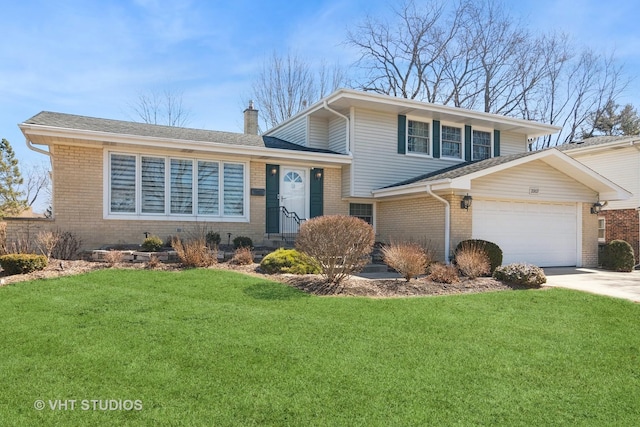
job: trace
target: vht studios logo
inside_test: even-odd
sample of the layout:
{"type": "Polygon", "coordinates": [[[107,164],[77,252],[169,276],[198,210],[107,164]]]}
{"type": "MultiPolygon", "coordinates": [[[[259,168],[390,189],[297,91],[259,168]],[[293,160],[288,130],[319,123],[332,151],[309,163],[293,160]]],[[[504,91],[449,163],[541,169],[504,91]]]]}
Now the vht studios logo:
{"type": "Polygon", "coordinates": [[[139,411],[144,408],[141,400],[104,399],[84,399],[80,400],[74,399],[56,399],[54,400],[36,400],[34,403],[34,408],[39,411],[47,409],[54,411],[69,411],[80,410],[87,411],[91,410],[96,411],[139,411]]]}

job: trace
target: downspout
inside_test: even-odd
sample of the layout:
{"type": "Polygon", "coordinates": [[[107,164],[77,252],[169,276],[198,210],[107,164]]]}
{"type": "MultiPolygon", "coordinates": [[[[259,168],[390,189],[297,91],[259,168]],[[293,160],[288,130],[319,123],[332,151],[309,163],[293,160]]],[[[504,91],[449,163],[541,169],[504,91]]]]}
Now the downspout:
{"type": "Polygon", "coordinates": [[[344,119],[345,119],[346,123],[346,153],[350,155],[352,154],[350,148],[350,121],[349,117],[344,115],[333,109],[329,107],[327,101],[325,101],[327,100],[323,101],[323,108],[327,110],[344,119]]]}
{"type": "Polygon", "coordinates": [[[52,153],[51,153],[48,151],[43,150],[32,145],[32,143],[27,137],[26,139],[26,143],[27,147],[33,151],[43,154],[51,158],[53,157],[52,153]]]}
{"type": "Polygon", "coordinates": [[[428,194],[441,202],[445,205],[445,233],[444,237],[445,263],[448,264],[450,263],[449,252],[450,254],[450,204],[448,201],[434,193],[433,192],[430,184],[426,186],[426,191],[428,194]]]}
{"type": "Polygon", "coordinates": [[[30,139],[26,138],[26,144],[29,149],[35,152],[48,156],[51,166],[50,178],[51,188],[51,206],[52,216],[55,217],[54,213],[55,211],[54,205],[53,190],[53,183],[54,179],[53,172],[53,154],[49,151],[44,150],[34,146],[30,139]]]}

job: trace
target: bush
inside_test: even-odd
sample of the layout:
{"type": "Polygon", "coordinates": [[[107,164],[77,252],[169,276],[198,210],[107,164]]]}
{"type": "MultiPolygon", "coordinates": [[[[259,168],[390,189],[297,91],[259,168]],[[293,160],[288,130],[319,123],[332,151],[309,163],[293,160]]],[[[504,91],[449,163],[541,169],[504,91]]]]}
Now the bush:
{"type": "Polygon", "coordinates": [[[205,237],[206,243],[209,247],[213,249],[218,247],[221,241],[221,237],[219,233],[217,232],[210,231],[208,232],[207,232],[205,237]]]}
{"type": "Polygon", "coordinates": [[[489,276],[491,273],[491,268],[489,259],[485,251],[480,245],[474,244],[463,244],[456,254],[455,260],[458,268],[462,274],[472,279],[474,279],[480,276],[489,276]]]}
{"type": "Polygon", "coordinates": [[[602,267],[608,270],[623,272],[629,272],[633,271],[635,264],[635,260],[634,251],[631,245],[627,242],[623,240],[613,240],[607,244],[604,248],[602,260],[602,267]]]}
{"type": "Polygon", "coordinates": [[[419,245],[415,243],[391,243],[390,245],[384,246],[381,250],[384,263],[395,270],[405,278],[407,282],[412,278],[425,273],[426,268],[432,260],[431,256],[419,245]]]}
{"type": "Polygon", "coordinates": [[[452,265],[446,265],[438,263],[430,265],[429,270],[430,273],[428,277],[432,282],[451,284],[456,283],[460,281],[456,267],[452,265]]]}
{"type": "Polygon", "coordinates": [[[207,246],[204,238],[198,238],[190,240],[184,242],[178,238],[172,238],[172,246],[181,262],[186,267],[207,267],[217,263],[217,254],[212,254],[207,246]]]}
{"type": "Polygon", "coordinates": [[[541,268],[534,265],[523,263],[514,263],[503,266],[499,266],[493,273],[493,277],[498,280],[509,283],[531,287],[538,287],[546,282],[546,277],[543,270],[541,268]]]}
{"type": "Polygon", "coordinates": [[[141,246],[142,250],[146,252],[156,252],[160,250],[160,249],[164,247],[164,242],[160,237],[151,235],[153,236],[146,237],[141,246]]]}
{"type": "Polygon", "coordinates": [[[42,231],[37,234],[36,239],[36,244],[40,252],[48,258],[50,258],[53,251],[58,243],[59,237],[56,233],[49,231],[42,231]]]}
{"type": "Polygon", "coordinates": [[[244,236],[238,236],[233,239],[233,243],[234,249],[237,249],[242,247],[251,248],[253,247],[252,239],[248,237],[244,236]]]}
{"type": "Polygon", "coordinates": [[[118,250],[109,250],[104,256],[104,261],[110,266],[108,267],[113,267],[117,264],[122,262],[124,257],[122,252],[118,250]]]}
{"type": "Polygon", "coordinates": [[[482,249],[486,254],[489,260],[490,266],[490,273],[494,272],[496,268],[502,264],[503,256],[502,251],[498,245],[492,242],[487,241],[478,239],[471,239],[462,241],[457,245],[455,251],[454,262],[458,252],[464,247],[476,246],[482,249]]]}
{"type": "Polygon", "coordinates": [[[44,269],[48,264],[48,260],[46,256],[33,254],[8,254],[0,256],[0,265],[5,272],[10,275],[19,274],[23,274],[44,269]]]}
{"type": "Polygon", "coordinates": [[[3,255],[7,253],[7,244],[6,227],[6,223],[4,222],[0,222],[0,255],[3,255]]]}
{"type": "Polygon", "coordinates": [[[372,226],[357,217],[341,215],[320,216],[304,222],[300,228],[299,235],[296,240],[297,249],[314,258],[321,265],[322,273],[330,284],[337,285],[349,275],[360,270],[368,261],[368,256],[371,252],[374,242],[374,232],[372,226]]]}
{"type": "Polygon", "coordinates": [[[269,274],[283,273],[300,274],[317,274],[321,272],[320,264],[312,258],[294,249],[285,249],[281,248],[266,255],[262,260],[259,267],[265,272],[269,274]]]}
{"type": "Polygon", "coordinates": [[[238,265],[247,265],[252,264],[254,259],[254,255],[250,247],[240,247],[236,249],[234,255],[230,261],[230,263],[238,265]]]}
{"type": "Polygon", "coordinates": [[[80,248],[81,244],[81,240],[77,238],[74,234],[68,231],[64,232],[56,231],[57,238],[57,242],[51,253],[51,257],[56,259],[65,260],[71,260],[75,258],[80,248]]]}

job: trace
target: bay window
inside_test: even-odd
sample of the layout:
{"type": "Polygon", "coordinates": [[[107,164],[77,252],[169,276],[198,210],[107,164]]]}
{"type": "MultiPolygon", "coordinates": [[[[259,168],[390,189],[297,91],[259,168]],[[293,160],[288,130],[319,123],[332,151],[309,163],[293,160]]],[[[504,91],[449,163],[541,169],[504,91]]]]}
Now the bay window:
{"type": "Polygon", "coordinates": [[[108,168],[105,184],[108,193],[104,196],[109,210],[104,214],[113,218],[121,217],[129,219],[143,216],[148,219],[175,218],[187,219],[203,216],[219,219],[239,220],[246,219],[246,184],[246,163],[166,157],[113,153],[109,153],[107,162],[108,168]]]}

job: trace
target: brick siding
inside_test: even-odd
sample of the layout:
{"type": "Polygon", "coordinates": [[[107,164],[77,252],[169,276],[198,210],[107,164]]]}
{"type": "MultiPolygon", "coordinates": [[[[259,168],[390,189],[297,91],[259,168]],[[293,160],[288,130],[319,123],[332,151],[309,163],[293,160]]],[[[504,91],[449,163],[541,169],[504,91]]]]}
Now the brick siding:
{"type": "Polygon", "coordinates": [[[613,240],[623,240],[628,242],[634,250],[637,263],[639,260],[640,251],[639,244],[640,233],[639,214],[637,209],[621,209],[617,210],[605,210],[600,212],[599,217],[605,219],[605,238],[607,243],[613,240]]]}

